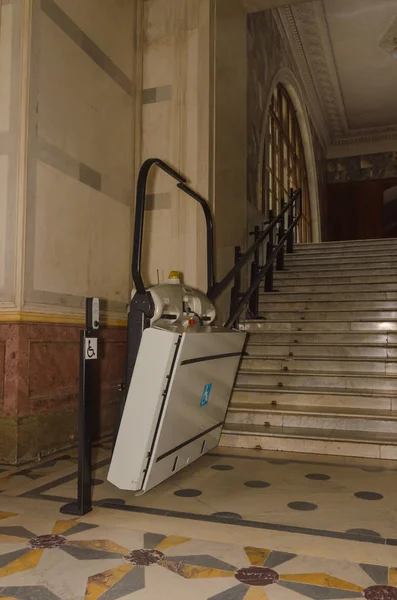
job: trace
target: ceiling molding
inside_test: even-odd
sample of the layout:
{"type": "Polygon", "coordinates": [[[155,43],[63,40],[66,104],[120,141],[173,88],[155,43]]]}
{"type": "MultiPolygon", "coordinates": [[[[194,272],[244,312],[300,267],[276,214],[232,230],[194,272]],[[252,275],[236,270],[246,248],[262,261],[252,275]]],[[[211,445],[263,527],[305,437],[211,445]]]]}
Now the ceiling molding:
{"type": "Polygon", "coordinates": [[[310,71],[303,48],[296,43],[299,41],[294,34],[294,29],[291,25],[291,20],[292,15],[289,7],[273,11],[276,23],[283,39],[288,39],[287,52],[292,63],[296,66],[297,72],[301,75],[309,103],[309,110],[315,129],[325,150],[331,142],[329,132],[322,109],[310,71]]]}
{"type": "MultiPolygon", "coordinates": [[[[313,0],[299,5],[281,7],[277,10],[293,55],[306,88],[311,97],[316,123],[325,122],[328,132],[327,136],[329,146],[338,147],[354,144],[374,142],[381,140],[397,140],[397,125],[365,129],[353,129],[349,128],[340,84],[333,52],[323,0],[313,0]],[[317,99],[316,103],[313,98],[313,91],[317,99]],[[323,115],[321,119],[319,112],[323,115]]],[[[388,25],[377,43],[387,51],[390,47],[390,39],[397,27],[397,14],[388,25]]]]}
{"type": "Polygon", "coordinates": [[[348,127],[345,112],[345,108],[336,67],[323,4],[321,0],[317,0],[289,8],[296,32],[300,44],[305,55],[329,129],[331,137],[334,138],[347,132],[348,127]]]}
{"type": "Polygon", "coordinates": [[[396,152],[397,142],[397,136],[396,139],[385,140],[384,138],[377,141],[372,139],[372,140],[366,142],[361,139],[357,142],[350,140],[345,144],[335,144],[328,147],[327,154],[328,159],[338,158],[361,155],[392,152],[396,152]]]}
{"type": "Polygon", "coordinates": [[[396,49],[397,45],[397,12],[390,21],[385,29],[380,36],[378,40],[378,46],[388,53],[392,57],[392,52],[396,49]]]}
{"type": "Polygon", "coordinates": [[[333,145],[339,145],[355,143],[362,142],[366,142],[384,140],[397,140],[397,126],[388,126],[388,127],[357,130],[351,130],[348,135],[333,140],[333,145]]]}
{"type": "MultiPolygon", "coordinates": [[[[259,12],[279,7],[285,4],[286,0],[243,0],[243,6],[246,12],[249,13],[259,12]]],[[[289,4],[293,4],[306,1],[307,0],[289,0],[289,4]]]]}

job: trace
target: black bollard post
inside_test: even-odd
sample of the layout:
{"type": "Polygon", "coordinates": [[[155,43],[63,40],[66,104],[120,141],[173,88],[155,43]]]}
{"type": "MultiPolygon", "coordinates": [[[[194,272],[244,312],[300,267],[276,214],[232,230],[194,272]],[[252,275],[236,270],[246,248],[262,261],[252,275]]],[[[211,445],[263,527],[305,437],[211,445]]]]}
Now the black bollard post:
{"type": "Polygon", "coordinates": [[[94,372],[95,362],[98,358],[99,302],[99,298],[86,298],[86,328],[80,332],[80,367],[79,392],[78,471],[77,494],[77,500],[61,506],[60,513],[81,516],[86,514],[92,510],[92,437],[90,412],[92,414],[94,390],[95,389],[94,372]]]}

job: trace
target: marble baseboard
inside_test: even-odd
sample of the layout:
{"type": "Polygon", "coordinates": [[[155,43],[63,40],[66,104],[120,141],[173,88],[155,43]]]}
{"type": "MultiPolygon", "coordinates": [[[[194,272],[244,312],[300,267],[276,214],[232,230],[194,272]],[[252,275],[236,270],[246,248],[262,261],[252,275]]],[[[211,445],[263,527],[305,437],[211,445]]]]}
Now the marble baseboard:
{"type": "MultiPolygon", "coordinates": [[[[75,443],[77,432],[78,391],[79,377],[79,339],[81,326],[60,324],[20,323],[0,323],[0,462],[15,464],[60,450],[75,443]]],[[[94,435],[97,437],[111,430],[118,396],[118,386],[122,380],[124,367],[126,332],[125,328],[108,327],[100,331],[99,349],[100,359],[97,363],[97,372],[98,389],[94,423],[94,435]]]]}
{"type": "Polygon", "coordinates": [[[9,417],[9,418],[0,418],[0,464],[16,464],[18,457],[18,426],[16,418],[9,417]]]}
{"type": "MultiPolygon", "coordinates": [[[[0,464],[12,465],[21,464],[44,457],[71,447],[77,443],[78,427],[78,406],[18,418],[13,417],[0,419],[0,464]]],[[[109,404],[104,403],[99,409],[94,420],[94,428],[93,437],[94,441],[113,432],[116,411],[114,402],[109,404]]]]}

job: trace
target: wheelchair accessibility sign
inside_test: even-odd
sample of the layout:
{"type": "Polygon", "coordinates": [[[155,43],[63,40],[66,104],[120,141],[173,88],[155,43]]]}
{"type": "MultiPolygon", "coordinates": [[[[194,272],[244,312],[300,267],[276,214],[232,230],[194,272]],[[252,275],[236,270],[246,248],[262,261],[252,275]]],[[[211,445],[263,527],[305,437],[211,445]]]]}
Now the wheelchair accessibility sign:
{"type": "Polygon", "coordinates": [[[98,358],[98,349],[97,351],[98,339],[96,338],[85,338],[85,360],[94,360],[98,358]]]}
{"type": "Polygon", "coordinates": [[[201,398],[200,405],[200,407],[206,406],[208,404],[210,395],[212,388],[212,383],[205,385],[204,388],[201,398]]]}

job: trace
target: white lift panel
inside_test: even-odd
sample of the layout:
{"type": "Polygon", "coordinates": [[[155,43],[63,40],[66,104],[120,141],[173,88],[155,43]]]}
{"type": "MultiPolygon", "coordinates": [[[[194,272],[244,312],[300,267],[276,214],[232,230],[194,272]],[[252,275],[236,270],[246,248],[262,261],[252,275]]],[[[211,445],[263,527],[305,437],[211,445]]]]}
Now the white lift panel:
{"type": "Polygon", "coordinates": [[[245,339],[246,333],[213,327],[188,327],[151,327],[144,331],[108,475],[108,480],[122,490],[147,491],[212,449],[218,444],[245,339]]]}

